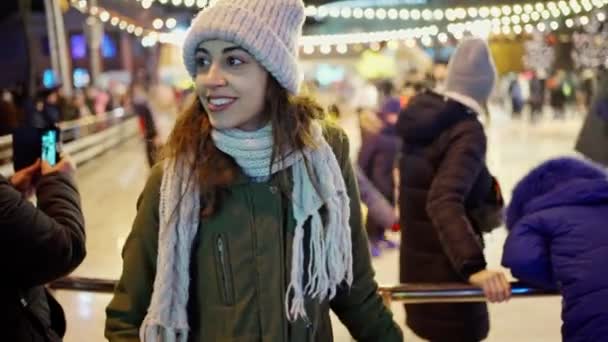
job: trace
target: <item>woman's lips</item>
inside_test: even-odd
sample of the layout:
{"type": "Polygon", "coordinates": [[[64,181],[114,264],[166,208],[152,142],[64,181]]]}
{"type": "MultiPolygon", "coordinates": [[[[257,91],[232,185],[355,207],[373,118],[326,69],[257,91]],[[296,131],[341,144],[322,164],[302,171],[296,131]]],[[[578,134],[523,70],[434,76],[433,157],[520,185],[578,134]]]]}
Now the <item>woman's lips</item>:
{"type": "Polygon", "coordinates": [[[236,98],[224,97],[208,97],[207,101],[208,110],[211,112],[219,112],[227,110],[237,99],[236,98]]]}

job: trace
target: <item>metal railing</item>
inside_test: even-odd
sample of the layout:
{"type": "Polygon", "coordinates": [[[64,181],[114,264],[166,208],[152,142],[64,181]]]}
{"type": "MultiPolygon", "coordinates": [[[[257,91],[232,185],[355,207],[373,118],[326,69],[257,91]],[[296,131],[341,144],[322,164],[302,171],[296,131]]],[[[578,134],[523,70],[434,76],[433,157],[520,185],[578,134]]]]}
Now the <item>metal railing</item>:
{"type": "MultiPolygon", "coordinates": [[[[379,288],[379,294],[381,295],[386,306],[390,307],[393,302],[397,302],[405,304],[440,303],[486,302],[486,299],[482,289],[473,285],[461,283],[452,283],[430,284],[416,283],[418,284],[402,284],[395,286],[383,286],[379,288]]],[[[520,282],[511,282],[511,290],[512,298],[552,296],[559,295],[558,291],[552,291],[535,288],[530,287],[520,282]]]]}
{"type": "Polygon", "coordinates": [[[89,292],[108,293],[112,293],[117,283],[116,280],[93,278],[77,277],[65,277],[54,281],[47,285],[49,288],[57,290],[67,290],[89,292]]]}
{"type": "MultiPolygon", "coordinates": [[[[382,297],[385,305],[390,308],[390,305],[394,302],[406,304],[472,302],[484,302],[486,300],[481,289],[472,285],[457,283],[446,283],[442,284],[403,284],[395,286],[383,286],[379,288],[379,293],[382,297]]],[[[115,280],[77,277],[67,277],[55,281],[49,284],[49,287],[56,290],[70,290],[103,293],[112,293],[117,283],[115,280]]],[[[512,297],[517,298],[551,296],[559,295],[559,292],[545,290],[529,287],[524,284],[517,282],[511,282],[512,297]]]]}
{"type": "MultiPolygon", "coordinates": [[[[125,112],[123,108],[118,108],[110,112],[96,116],[91,116],[69,121],[59,123],[58,126],[61,131],[61,139],[63,143],[63,151],[71,155],[74,161],[77,165],[85,162],[110,149],[125,140],[134,136],[138,133],[138,127],[137,118],[132,114],[125,112]]],[[[0,173],[6,176],[10,176],[13,172],[12,159],[12,135],[0,136],[0,173]]]]}

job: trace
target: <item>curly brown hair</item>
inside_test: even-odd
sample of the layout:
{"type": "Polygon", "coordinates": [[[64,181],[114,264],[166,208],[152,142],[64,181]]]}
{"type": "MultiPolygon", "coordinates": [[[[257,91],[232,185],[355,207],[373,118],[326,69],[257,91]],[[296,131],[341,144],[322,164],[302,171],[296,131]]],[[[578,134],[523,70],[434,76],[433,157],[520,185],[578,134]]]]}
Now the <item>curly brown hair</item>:
{"type": "MultiPolygon", "coordinates": [[[[168,139],[161,153],[161,159],[176,159],[184,156],[193,155],[194,159],[191,166],[193,170],[198,170],[198,182],[200,186],[203,205],[201,215],[208,218],[218,209],[221,201],[220,197],[223,190],[235,182],[241,172],[240,168],[232,158],[218,149],[215,145],[211,136],[212,127],[208,115],[197,96],[194,96],[177,120],[175,126],[168,139]]],[[[315,120],[324,118],[323,109],[314,101],[307,97],[290,95],[270,74],[265,94],[264,107],[263,113],[276,129],[272,129],[274,142],[271,160],[275,160],[283,150],[300,150],[306,147],[314,146],[310,128],[311,123],[315,120]]]]}

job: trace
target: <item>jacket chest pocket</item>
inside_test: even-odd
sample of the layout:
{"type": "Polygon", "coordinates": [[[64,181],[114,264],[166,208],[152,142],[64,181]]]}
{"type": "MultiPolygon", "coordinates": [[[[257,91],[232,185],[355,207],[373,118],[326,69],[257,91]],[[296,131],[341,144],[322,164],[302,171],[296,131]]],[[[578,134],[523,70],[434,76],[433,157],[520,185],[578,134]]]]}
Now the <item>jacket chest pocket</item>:
{"type": "Polygon", "coordinates": [[[224,304],[229,306],[234,305],[235,301],[233,278],[230,260],[230,252],[228,240],[225,234],[220,233],[213,236],[214,246],[215,263],[216,273],[216,278],[218,282],[218,287],[222,301],[224,304]]]}

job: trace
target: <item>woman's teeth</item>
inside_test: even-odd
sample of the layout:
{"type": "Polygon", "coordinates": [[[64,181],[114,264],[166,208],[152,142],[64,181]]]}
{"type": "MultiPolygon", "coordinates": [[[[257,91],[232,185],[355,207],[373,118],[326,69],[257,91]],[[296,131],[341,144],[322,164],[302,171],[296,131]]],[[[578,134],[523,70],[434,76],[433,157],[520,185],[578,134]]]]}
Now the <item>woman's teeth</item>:
{"type": "Polygon", "coordinates": [[[225,98],[215,98],[209,100],[209,103],[215,106],[221,106],[232,102],[235,99],[225,98]]]}

